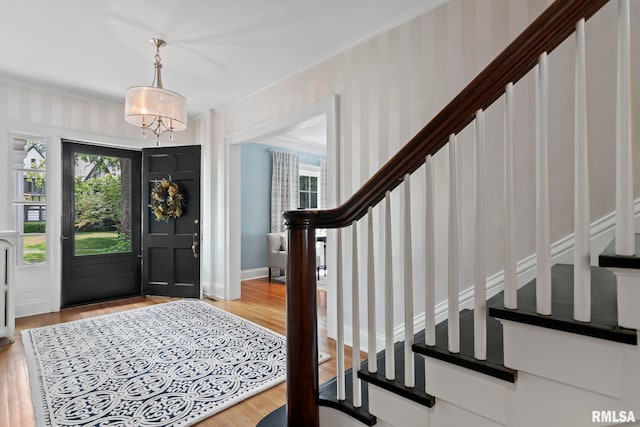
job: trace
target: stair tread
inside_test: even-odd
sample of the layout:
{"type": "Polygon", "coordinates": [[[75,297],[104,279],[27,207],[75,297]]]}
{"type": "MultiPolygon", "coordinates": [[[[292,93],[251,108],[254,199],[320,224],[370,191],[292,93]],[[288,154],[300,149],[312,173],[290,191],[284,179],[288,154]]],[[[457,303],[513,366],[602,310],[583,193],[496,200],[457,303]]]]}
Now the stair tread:
{"type": "MultiPolygon", "coordinates": [[[[414,350],[418,353],[454,364],[509,382],[515,382],[517,372],[504,366],[502,325],[495,318],[487,317],[487,357],[485,361],[474,359],[474,311],[465,309],[460,312],[460,353],[452,353],[448,351],[448,320],[443,321],[436,326],[436,346],[426,346],[424,339],[424,331],[422,331],[420,339],[415,340],[414,350]]],[[[503,296],[501,292],[487,301],[487,305],[503,303],[503,296]]]]}
{"type": "Polygon", "coordinates": [[[620,268],[631,268],[640,269],[640,234],[635,234],[635,242],[636,254],[627,256],[615,254],[615,239],[611,242],[603,252],[599,256],[599,264],[601,267],[620,268]]]}
{"type": "Polygon", "coordinates": [[[489,309],[490,316],[501,319],[514,321],[612,341],[636,345],[637,341],[636,331],[619,327],[617,321],[617,293],[615,276],[605,268],[599,267],[592,267],[591,276],[592,305],[591,310],[591,322],[580,322],[573,319],[573,265],[558,264],[552,267],[552,314],[547,316],[536,313],[536,281],[533,280],[518,290],[518,308],[514,310],[505,308],[503,302],[492,303],[489,309]]]}
{"type": "MultiPolygon", "coordinates": [[[[420,355],[413,353],[415,369],[415,387],[406,387],[404,384],[404,341],[395,342],[394,348],[395,358],[395,380],[387,380],[385,376],[385,351],[378,352],[377,357],[378,369],[376,373],[372,373],[368,372],[368,361],[363,362],[362,367],[358,374],[362,380],[370,383],[399,395],[427,407],[432,407],[435,402],[435,397],[430,395],[425,392],[425,373],[423,360],[420,355]]],[[[421,334],[416,334],[415,339],[419,339],[421,334]]]]}
{"type": "Polygon", "coordinates": [[[363,383],[361,387],[362,395],[362,405],[359,409],[353,406],[353,393],[352,370],[348,369],[345,375],[345,389],[346,399],[342,401],[338,400],[337,393],[337,378],[335,377],[321,385],[320,386],[319,405],[339,410],[344,413],[358,420],[364,424],[370,426],[375,425],[377,421],[376,417],[369,413],[368,408],[368,388],[363,383]]]}

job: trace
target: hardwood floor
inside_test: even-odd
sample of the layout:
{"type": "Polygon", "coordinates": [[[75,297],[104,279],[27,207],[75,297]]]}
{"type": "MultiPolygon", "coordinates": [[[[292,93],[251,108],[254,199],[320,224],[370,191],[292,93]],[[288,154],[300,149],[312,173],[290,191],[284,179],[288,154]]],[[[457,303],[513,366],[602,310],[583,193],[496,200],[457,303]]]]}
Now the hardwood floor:
{"type": "MultiPolygon", "coordinates": [[[[26,362],[20,335],[21,330],[71,321],[165,302],[173,299],[161,297],[137,297],[127,299],[61,310],[60,312],[20,318],[16,320],[15,343],[0,347],[0,427],[31,427],[36,425],[30,394],[29,381],[26,362]]],[[[215,301],[205,298],[206,302],[277,332],[285,334],[285,286],[280,284],[270,283],[265,278],[242,282],[242,299],[233,301],[215,301]]],[[[243,401],[201,422],[196,426],[237,427],[253,427],[266,415],[285,403],[285,384],[282,383],[264,392],[243,401]]],[[[335,376],[335,341],[326,338],[326,293],[318,290],[319,334],[319,344],[320,350],[330,354],[333,358],[319,366],[320,384],[335,376]]],[[[351,366],[351,353],[349,347],[345,351],[346,366],[351,366]]],[[[366,353],[361,353],[361,361],[366,357],[366,353]]]]}

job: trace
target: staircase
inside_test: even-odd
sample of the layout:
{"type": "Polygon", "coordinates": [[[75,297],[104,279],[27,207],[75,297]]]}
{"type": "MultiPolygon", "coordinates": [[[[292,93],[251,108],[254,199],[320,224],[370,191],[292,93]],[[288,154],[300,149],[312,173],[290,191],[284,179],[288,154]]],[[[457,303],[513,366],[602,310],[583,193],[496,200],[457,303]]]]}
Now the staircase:
{"type": "Polygon", "coordinates": [[[592,243],[587,122],[586,24],[609,0],[557,0],[494,60],[435,117],[345,203],[331,210],[285,212],[289,235],[287,302],[287,404],[261,421],[260,426],[470,426],[475,427],[532,426],[640,425],[640,351],[637,340],[640,318],[640,235],[634,234],[633,152],[631,98],[630,0],[615,0],[617,11],[617,57],[616,132],[613,137],[616,153],[616,183],[615,238],[599,257],[599,266],[591,266],[592,243]],[[573,264],[553,262],[551,246],[549,150],[549,54],[568,38],[575,44],[574,234],[566,238],[572,240],[573,264]],[[514,86],[528,75],[535,81],[535,146],[536,164],[535,279],[522,282],[516,250],[520,230],[516,230],[514,86]],[[486,273],[485,139],[485,111],[497,104],[504,113],[504,270],[497,284],[490,281],[486,273]],[[315,268],[315,229],[335,229],[328,239],[337,245],[337,377],[324,385],[318,385],[315,268]],[[447,297],[445,304],[436,304],[436,291],[445,285],[436,282],[435,199],[434,155],[445,146],[448,152],[447,297]],[[458,136],[468,128],[474,139],[473,259],[463,258],[459,147],[458,136]],[[352,348],[361,348],[360,335],[367,336],[368,360],[345,367],[345,313],[351,314],[352,348]],[[414,277],[414,239],[424,240],[424,277],[414,277]],[[394,281],[393,232],[401,243],[402,284],[394,281]],[[413,216],[411,185],[424,189],[423,215],[413,216]],[[462,266],[473,263],[473,288],[464,290],[462,266]],[[393,227],[392,202],[400,201],[399,228],[393,227]],[[396,340],[398,306],[404,320],[402,340],[396,340]],[[342,264],[351,262],[351,278],[344,277],[342,264]],[[350,240],[351,255],[343,254],[343,239],[350,240]],[[345,311],[345,295],[349,291],[352,304],[345,311]],[[366,283],[360,283],[360,270],[366,270],[366,283]],[[361,319],[367,319],[366,329],[360,329],[361,319]],[[362,255],[357,244],[366,242],[362,255]],[[357,265],[364,258],[367,266],[357,265]]]}

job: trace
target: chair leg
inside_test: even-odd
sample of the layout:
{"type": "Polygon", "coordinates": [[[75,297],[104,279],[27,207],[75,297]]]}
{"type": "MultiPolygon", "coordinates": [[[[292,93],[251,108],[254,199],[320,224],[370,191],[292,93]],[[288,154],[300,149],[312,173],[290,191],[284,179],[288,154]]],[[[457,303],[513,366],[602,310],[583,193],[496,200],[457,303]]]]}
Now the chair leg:
{"type": "Polygon", "coordinates": [[[270,284],[271,280],[271,268],[269,268],[268,277],[268,281],[270,284]]]}

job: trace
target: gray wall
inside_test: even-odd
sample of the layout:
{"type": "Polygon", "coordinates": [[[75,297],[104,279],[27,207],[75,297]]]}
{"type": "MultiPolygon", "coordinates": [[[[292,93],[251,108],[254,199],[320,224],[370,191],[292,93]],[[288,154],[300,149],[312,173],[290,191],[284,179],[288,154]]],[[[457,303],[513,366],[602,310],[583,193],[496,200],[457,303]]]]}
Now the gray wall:
{"type": "Polygon", "coordinates": [[[242,207],[241,220],[241,269],[245,270],[265,267],[267,263],[266,235],[270,230],[270,206],[272,163],[270,149],[296,154],[300,157],[300,163],[316,166],[320,166],[320,161],[327,157],[288,149],[273,147],[256,143],[242,144],[241,153],[241,165],[242,169],[241,180],[241,189],[242,193],[241,200],[242,207]]]}

